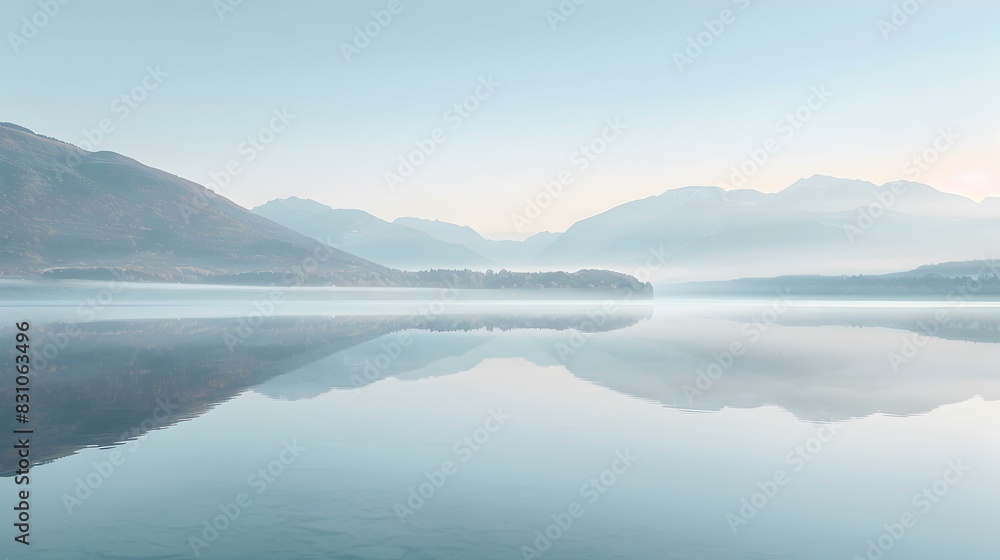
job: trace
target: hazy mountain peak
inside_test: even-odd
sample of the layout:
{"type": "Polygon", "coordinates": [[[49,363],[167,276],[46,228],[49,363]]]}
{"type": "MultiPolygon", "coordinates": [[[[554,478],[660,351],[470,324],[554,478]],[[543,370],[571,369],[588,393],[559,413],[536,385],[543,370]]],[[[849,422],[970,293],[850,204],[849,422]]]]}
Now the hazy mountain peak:
{"type": "Polygon", "coordinates": [[[412,217],[401,217],[394,220],[393,223],[409,227],[423,225],[427,227],[440,228],[446,228],[455,232],[462,232],[467,235],[473,236],[484,239],[479,233],[469,226],[464,226],[435,219],[434,220],[412,217]]]}
{"type": "Polygon", "coordinates": [[[689,186],[666,191],[660,196],[651,198],[667,201],[674,208],[684,205],[687,201],[700,200],[711,200],[726,203],[732,203],[742,206],[752,206],[772,195],[751,189],[742,189],[726,190],[720,187],[712,186],[689,186]]]}
{"type": "MultiPolygon", "coordinates": [[[[83,154],[89,153],[77,146],[68,142],[55,138],[39,134],[25,127],[13,123],[5,122],[0,122],[0,129],[5,129],[6,132],[14,132],[29,135],[34,139],[34,146],[39,147],[43,145],[37,142],[45,142],[49,144],[56,144],[55,149],[62,150],[65,146],[69,146],[83,154]]],[[[123,156],[115,154],[123,158],[123,156]]],[[[24,142],[31,142],[27,140],[24,142]]]]}
{"type": "Polygon", "coordinates": [[[962,216],[970,217],[967,212],[975,212],[988,206],[980,206],[973,200],[962,195],[940,191],[926,184],[903,180],[899,180],[882,185],[882,189],[889,189],[898,194],[901,199],[913,201],[922,204],[924,208],[916,209],[914,213],[948,215],[956,217],[962,216]]]}
{"type": "Polygon", "coordinates": [[[937,190],[926,184],[914,182],[906,180],[896,180],[885,183],[881,187],[892,187],[894,186],[899,187],[912,188],[920,190],[937,190]]]}
{"type": "Polygon", "coordinates": [[[841,178],[818,174],[805,178],[801,178],[785,189],[784,191],[804,189],[836,189],[853,188],[874,189],[877,185],[867,181],[856,179],[851,179],[841,178]]]}
{"type": "Polygon", "coordinates": [[[487,239],[472,228],[438,220],[432,220],[409,217],[402,217],[395,220],[394,224],[420,231],[440,241],[463,246],[499,265],[513,266],[522,265],[531,261],[561,235],[557,233],[541,232],[521,241],[487,239]]]}
{"type": "MultiPolygon", "coordinates": [[[[0,249],[0,271],[21,275],[53,275],[64,278],[94,278],[126,267],[139,278],[166,281],[203,281],[209,278],[264,278],[268,281],[282,278],[278,270],[292,270],[316,253],[315,241],[254,214],[202,186],[109,151],[88,152],[60,141],[26,131],[22,126],[0,125],[0,192],[0,212],[7,228],[0,249]]],[[[360,278],[387,282],[391,271],[330,247],[326,259],[310,278],[323,282],[353,282],[360,278]]]]}
{"type": "Polygon", "coordinates": [[[327,207],[322,213],[330,212],[332,214],[338,214],[339,216],[357,220],[363,220],[376,222],[380,224],[388,224],[390,223],[366,211],[359,209],[334,209],[327,207]]]}
{"type": "Polygon", "coordinates": [[[35,132],[29,129],[12,123],[6,122],[0,122],[0,127],[7,128],[30,134],[37,135],[35,132]]]}
{"type": "Polygon", "coordinates": [[[288,211],[293,211],[299,215],[308,214],[313,215],[332,210],[332,208],[316,201],[309,199],[300,198],[295,196],[291,196],[283,199],[275,199],[252,209],[253,212],[263,215],[282,209],[288,211]]]}
{"type": "Polygon", "coordinates": [[[689,186],[666,190],[661,196],[671,198],[693,199],[700,198],[711,198],[726,199],[726,191],[720,187],[714,186],[689,186]]]}

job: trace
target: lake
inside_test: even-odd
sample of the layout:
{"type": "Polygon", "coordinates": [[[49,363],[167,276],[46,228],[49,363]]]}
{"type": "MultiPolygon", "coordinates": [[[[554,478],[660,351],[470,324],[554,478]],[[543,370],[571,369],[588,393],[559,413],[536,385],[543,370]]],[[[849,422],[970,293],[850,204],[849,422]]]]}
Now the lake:
{"type": "MultiPolygon", "coordinates": [[[[0,547],[3,557],[60,560],[104,558],[582,559],[923,559],[1000,557],[994,527],[1000,506],[1000,312],[989,304],[822,301],[783,299],[636,301],[513,298],[461,292],[452,300],[434,291],[406,291],[387,297],[322,290],[272,296],[273,290],[177,294],[121,292],[88,305],[79,285],[56,293],[9,285],[3,296],[0,362],[14,365],[15,322],[31,321],[32,353],[31,393],[30,548],[13,542],[17,458],[13,434],[2,453],[7,536],[0,547]]],[[[13,375],[1,386],[8,434],[15,428],[13,375]]]]}

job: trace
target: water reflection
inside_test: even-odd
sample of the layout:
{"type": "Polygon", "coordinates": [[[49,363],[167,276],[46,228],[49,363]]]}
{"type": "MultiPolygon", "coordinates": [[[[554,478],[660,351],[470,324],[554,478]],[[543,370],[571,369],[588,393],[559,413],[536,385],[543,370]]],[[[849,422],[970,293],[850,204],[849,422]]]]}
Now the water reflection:
{"type": "MultiPolygon", "coordinates": [[[[334,356],[341,365],[327,373],[332,380],[351,381],[358,387],[376,378],[365,374],[364,361],[369,359],[350,349],[383,336],[374,348],[398,343],[390,333],[407,333],[418,328],[444,337],[447,332],[500,332],[512,329],[564,329],[586,327],[588,331],[599,332],[634,324],[651,316],[651,308],[636,308],[607,317],[597,325],[587,316],[464,316],[460,315],[384,317],[259,317],[255,319],[163,319],[34,324],[31,332],[36,352],[31,382],[33,421],[37,442],[31,451],[34,462],[47,462],[86,447],[115,445],[156,429],[199,416],[216,405],[270,379],[334,356]]],[[[3,477],[11,475],[17,462],[16,450],[4,447],[0,454],[3,477]]],[[[15,388],[9,383],[0,388],[0,398],[13,403],[15,388]]],[[[13,348],[0,352],[0,358],[13,364],[13,348]]],[[[418,353],[408,349],[403,363],[411,363],[418,353]]],[[[14,429],[14,419],[4,416],[3,428],[14,429]]],[[[383,349],[370,358],[381,365],[383,349]]],[[[0,335],[13,339],[13,331],[0,329],[0,335]]]]}
{"type": "MultiPolygon", "coordinates": [[[[757,301],[722,304],[678,302],[601,316],[599,305],[581,313],[480,315],[273,317],[250,324],[240,318],[150,318],[76,323],[46,322],[32,326],[40,357],[33,379],[32,494],[34,544],[29,551],[4,541],[0,553],[15,558],[64,560],[126,558],[343,558],[348,559],[539,558],[574,560],[617,558],[721,559],[774,558],[846,559],[857,556],[929,560],[944,557],[994,558],[1000,551],[990,529],[1000,488],[1000,383],[994,369],[1000,350],[993,311],[978,308],[839,308],[757,301]],[[885,533],[908,514],[916,521],[897,537],[885,533]]],[[[4,484],[13,496],[10,448],[3,448],[4,484]]],[[[0,399],[11,401],[9,384],[0,399]]]]}
{"type": "MultiPolygon", "coordinates": [[[[249,326],[244,319],[162,319],[39,324],[35,326],[36,348],[57,347],[50,359],[37,360],[32,387],[38,443],[32,454],[36,462],[50,461],[88,447],[114,445],[196,416],[250,389],[275,399],[310,399],[332,390],[362,391],[371,385],[391,379],[408,380],[457,375],[491,359],[520,358],[536,366],[564,368],[577,378],[669,407],[699,411],[777,406],[805,420],[828,421],[875,414],[913,415],[978,396],[991,401],[1000,399],[1000,379],[994,374],[1000,336],[996,314],[991,309],[816,309],[798,304],[771,314],[765,301],[756,305],[663,305],[620,309],[613,313],[519,316],[271,317],[249,326]]],[[[12,448],[1,453],[3,476],[10,476],[16,459],[12,448]]],[[[0,388],[0,399],[12,399],[13,386],[0,388]]]]}

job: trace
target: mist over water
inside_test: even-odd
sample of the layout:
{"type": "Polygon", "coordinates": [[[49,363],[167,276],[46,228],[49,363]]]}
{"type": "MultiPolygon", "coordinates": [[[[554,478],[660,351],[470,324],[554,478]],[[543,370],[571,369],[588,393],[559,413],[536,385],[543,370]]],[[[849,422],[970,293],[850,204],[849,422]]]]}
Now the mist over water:
{"type": "Polygon", "coordinates": [[[0,2],[7,42],[0,148],[0,372],[0,512],[0,560],[611,560],[997,560],[1000,493],[1000,143],[999,73],[998,1],[772,2],[761,1],[323,2],[212,0],[181,2],[21,0],[0,2]]]}
{"type": "MultiPolygon", "coordinates": [[[[0,552],[13,558],[248,558],[253,557],[446,558],[552,558],[865,558],[871,546],[889,543],[885,558],[993,557],[1000,550],[990,530],[1000,467],[1000,382],[993,367],[1000,352],[1000,316],[992,304],[947,305],[943,302],[814,301],[773,298],[617,300],[609,296],[525,299],[534,294],[464,292],[444,301],[442,290],[294,289],[274,300],[271,288],[125,286],[103,304],[94,285],[4,283],[1,336],[10,335],[12,320],[32,319],[39,360],[33,388],[39,423],[34,442],[32,554],[3,542],[0,552]]],[[[2,453],[5,492],[13,492],[13,454],[2,453]]]]}

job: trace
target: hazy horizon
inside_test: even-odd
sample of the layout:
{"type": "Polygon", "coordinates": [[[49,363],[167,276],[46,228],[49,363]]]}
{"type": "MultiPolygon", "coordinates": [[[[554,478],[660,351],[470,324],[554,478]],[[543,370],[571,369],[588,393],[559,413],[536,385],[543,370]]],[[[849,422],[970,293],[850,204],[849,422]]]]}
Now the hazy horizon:
{"type": "Polygon", "coordinates": [[[332,558],[363,560],[493,559],[598,560],[613,558],[875,560],[1000,559],[993,528],[1000,481],[1000,201],[1000,0],[452,0],[12,0],[0,3],[0,60],[9,84],[0,94],[0,336],[9,381],[0,387],[11,444],[0,452],[0,485],[10,517],[1,560],[332,558]]]}
{"type": "Polygon", "coordinates": [[[862,178],[879,184],[898,179],[914,180],[975,199],[1000,195],[999,78],[983,70],[1000,62],[993,26],[1000,4],[983,1],[924,3],[907,15],[891,0],[823,4],[740,0],[674,5],[644,2],[624,4],[583,3],[559,16],[559,2],[416,3],[379,1],[352,3],[303,2],[296,11],[277,4],[209,2],[133,3],[116,0],[94,5],[66,3],[40,27],[29,22],[42,9],[33,0],[0,5],[8,41],[0,56],[17,88],[0,93],[7,120],[72,143],[120,153],[207,186],[234,160],[240,167],[218,191],[247,209],[291,194],[341,208],[360,208],[386,219],[413,216],[467,225],[492,238],[524,237],[538,231],[562,231],[572,223],[623,203],[687,185],[746,187],[768,192],[814,174],[862,178]],[[511,218],[565,171],[571,179],[545,215],[516,229],[511,218]],[[388,177],[420,142],[434,149],[408,178],[393,185],[388,177]],[[607,151],[593,158],[580,155],[579,147],[604,136],[607,151]],[[766,159],[743,180],[732,171],[753,158],[766,159]],[[269,128],[260,150],[243,144],[248,136],[269,128]],[[933,153],[933,165],[913,167],[913,158],[933,153]],[[106,118],[108,133],[96,133],[106,118]]]}
{"type": "MultiPolygon", "coordinates": [[[[488,240],[523,240],[538,234],[549,233],[563,234],[567,228],[559,231],[507,232],[484,232],[471,225],[463,223],[449,222],[445,220],[410,214],[395,216],[385,216],[365,208],[350,208],[333,206],[310,198],[293,194],[278,197],[250,207],[244,207],[250,210],[255,210],[269,203],[285,201],[292,199],[316,202],[335,210],[360,210],[385,221],[390,222],[400,218],[415,218],[423,220],[469,227],[488,240]]],[[[721,188],[727,192],[745,190],[751,190],[767,194],[773,194],[781,191],[796,183],[815,177],[828,177],[832,179],[836,179],[867,182],[878,188],[882,188],[892,183],[905,180],[899,179],[880,184],[863,178],[853,177],[833,177],[817,174],[807,177],[802,177],[785,186],[771,189],[754,189],[746,188],[740,189],[728,188],[724,185],[715,186],[693,185],[686,185],[667,188],[661,192],[648,195],[639,200],[660,196],[669,192],[685,189],[714,188],[721,188]]],[[[999,197],[987,197],[976,199],[962,193],[954,193],[941,189],[934,185],[918,182],[946,194],[954,194],[973,201],[978,204],[987,198],[997,199],[999,197]]],[[[582,216],[578,221],[593,217],[618,207],[622,204],[618,204],[597,211],[592,215],[582,216]]],[[[626,201],[625,204],[635,201],[626,201]]]]}

